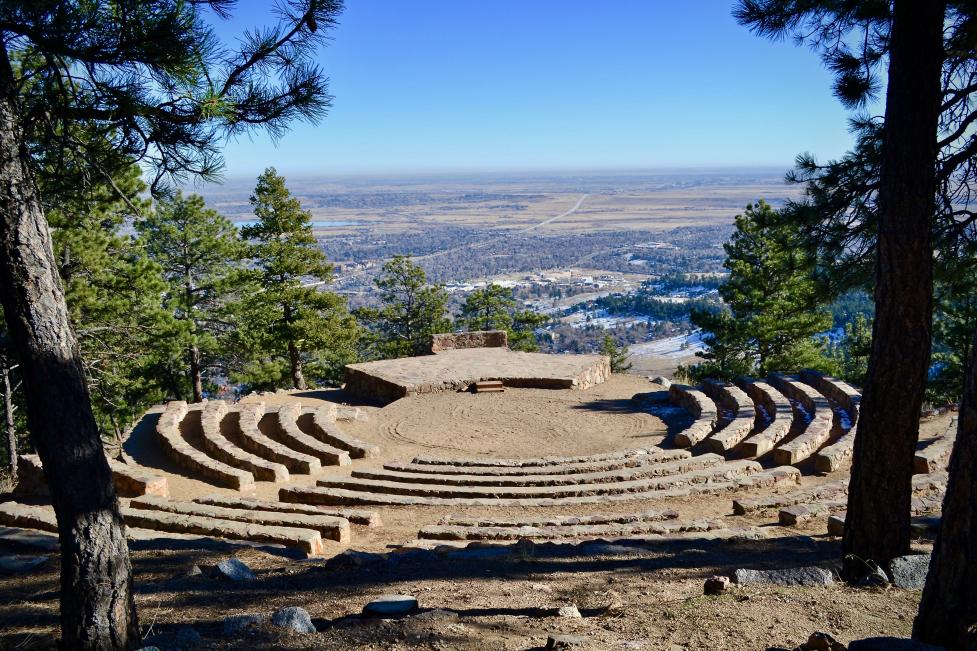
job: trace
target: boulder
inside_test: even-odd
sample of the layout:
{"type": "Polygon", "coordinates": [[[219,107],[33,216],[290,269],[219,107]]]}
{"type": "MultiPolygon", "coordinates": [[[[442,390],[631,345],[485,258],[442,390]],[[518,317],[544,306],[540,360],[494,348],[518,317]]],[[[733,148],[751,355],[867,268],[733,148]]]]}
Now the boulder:
{"type": "Polygon", "coordinates": [[[557,612],[557,616],[564,618],[583,618],[579,610],[575,604],[571,604],[566,606],[560,607],[557,612]]]}
{"type": "Polygon", "coordinates": [[[888,570],[893,584],[897,587],[905,589],[920,590],[924,587],[929,566],[930,560],[929,554],[899,556],[891,561],[888,570]]]}
{"type": "Polygon", "coordinates": [[[733,583],[740,585],[761,584],[771,584],[785,586],[824,586],[831,585],[834,581],[834,575],[830,570],[814,566],[789,568],[770,570],[736,569],[733,576],[733,583]]]}
{"type": "Polygon", "coordinates": [[[313,633],[317,631],[311,620],[309,613],[304,608],[298,607],[285,607],[273,613],[271,620],[271,624],[277,627],[286,629],[294,633],[302,634],[313,633]]]}
{"type": "Polygon", "coordinates": [[[825,632],[814,632],[805,643],[799,647],[799,651],[846,651],[845,645],[839,642],[831,635],[825,632]]]}
{"type": "Polygon", "coordinates": [[[399,595],[390,594],[383,595],[365,605],[362,612],[364,616],[381,617],[395,617],[405,615],[412,612],[418,608],[418,603],[416,598],[408,595],[399,595]]]}
{"type": "Polygon", "coordinates": [[[213,575],[217,578],[222,578],[234,581],[254,581],[256,577],[249,567],[237,558],[232,557],[221,561],[213,567],[213,575]]]}
{"type": "Polygon", "coordinates": [[[551,634],[548,637],[545,649],[550,650],[560,650],[579,649],[587,645],[588,640],[586,637],[575,635],[567,635],[551,634]]]}
{"type": "Polygon", "coordinates": [[[713,576],[706,580],[704,584],[704,595],[713,596],[719,596],[726,592],[730,583],[729,577],[716,575],[718,576],[713,576]]]}

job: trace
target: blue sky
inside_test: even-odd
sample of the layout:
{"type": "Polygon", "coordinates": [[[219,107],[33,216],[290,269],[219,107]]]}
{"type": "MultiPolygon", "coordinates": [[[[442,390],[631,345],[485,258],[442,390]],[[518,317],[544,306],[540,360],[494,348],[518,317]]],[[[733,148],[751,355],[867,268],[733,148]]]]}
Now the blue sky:
{"type": "MultiPolygon", "coordinates": [[[[276,144],[263,134],[226,145],[226,178],[253,176],[271,164],[287,175],[493,170],[590,170],[676,167],[789,166],[796,154],[809,150],[822,159],[840,155],[851,145],[846,112],[830,93],[831,79],[814,53],[791,42],[771,42],[754,36],[730,17],[730,1],[610,0],[603,2],[568,0],[348,0],[346,9],[319,61],[330,77],[334,106],[319,125],[299,123],[276,144]]],[[[218,26],[222,36],[268,21],[268,1],[241,0],[231,21],[218,26]]]]}

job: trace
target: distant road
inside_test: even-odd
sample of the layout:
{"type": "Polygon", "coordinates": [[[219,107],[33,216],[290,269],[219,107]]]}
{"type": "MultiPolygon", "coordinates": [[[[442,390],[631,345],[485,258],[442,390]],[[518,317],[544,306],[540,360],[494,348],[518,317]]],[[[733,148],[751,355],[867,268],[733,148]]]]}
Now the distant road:
{"type": "MultiPolygon", "coordinates": [[[[485,246],[494,241],[505,239],[512,236],[527,233],[573,214],[579,209],[590,194],[585,193],[581,196],[573,207],[560,214],[528,227],[511,231],[504,231],[498,235],[479,241],[469,243],[419,256],[412,256],[415,262],[467,249],[474,249],[485,246]]],[[[336,278],[333,282],[347,280],[365,275],[372,270],[361,270],[336,278]]],[[[328,283],[317,282],[305,284],[304,286],[320,286],[328,283]]]]}
{"type": "Polygon", "coordinates": [[[578,210],[586,199],[591,195],[584,193],[573,207],[561,214],[548,219],[538,224],[533,225],[517,232],[523,233],[531,231],[535,229],[543,227],[553,222],[568,216],[572,214],[578,210]]]}

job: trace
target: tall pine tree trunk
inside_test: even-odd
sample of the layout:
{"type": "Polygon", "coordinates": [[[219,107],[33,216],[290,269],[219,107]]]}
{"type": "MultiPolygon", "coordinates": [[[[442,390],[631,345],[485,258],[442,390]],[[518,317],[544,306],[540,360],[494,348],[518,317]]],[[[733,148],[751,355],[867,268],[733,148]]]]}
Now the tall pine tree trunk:
{"type": "Polygon", "coordinates": [[[293,385],[295,389],[304,390],[308,388],[304,377],[301,359],[297,348],[293,341],[289,341],[288,346],[288,351],[293,385]]]}
{"type": "Polygon", "coordinates": [[[2,370],[3,382],[3,393],[5,417],[5,435],[8,458],[8,471],[13,483],[17,480],[18,457],[16,435],[16,426],[14,412],[13,388],[10,377],[11,365],[8,359],[4,357],[2,370]]]}
{"type": "Polygon", "coordinates": [[[913,631],[914,638],[950,649],[972,649],[977,641],[977,631],[970,633],[968,629],[977,624],[977,331],[968,360],[964,391],[961,401],[957,435],[949,464],[949,480],[943,504],[941,525],[935,545],[925,587],[913,631]]]}
{"type": "Polygon", "coordinates": [[[6,51],[0,48],[0,294],[13,348],[20,359],[29,430],[42,462],[58,522],[61,557],[60,607],[63,648],[70,649],[128,650],[138,642],[138,629],[131,585],[131,567],[123,526],[109,468],[92,412],[78,346],[70,326],[63,291],[57,271],[50,234],[30,168],[27,150],[22,141],[13,75],[6,51]]]}
{"type": "Polygon", "coordinates": [[[942,35],[944,4],[938,1],[895,0],[891,31],[889,72],[878,204],[879,212],[873,340],[856,437],[844,537],[844,575],[851,580],[863,574],[866,560],[883,566],[909,549],[912,464],[931,349],[933,274],[932,222],[934,209],[937,122],[941,98],[942,35]]]}
{"type": "Polygon", "coordinates": [[[202,402],[203,398],[203,389],[199,347],[195,343],[188,349],[190,378],[192,389],[192,402],[197,403],[202,402]]]}

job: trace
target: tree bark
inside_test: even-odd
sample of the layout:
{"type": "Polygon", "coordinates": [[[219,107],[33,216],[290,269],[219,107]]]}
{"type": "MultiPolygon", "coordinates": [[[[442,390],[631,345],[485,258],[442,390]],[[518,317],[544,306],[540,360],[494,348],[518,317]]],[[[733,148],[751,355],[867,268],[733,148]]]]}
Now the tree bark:
{"type": "Polygon", "coordinates": [[[297,348],[293,341],[289,341],[288,345],[288,349],[293,385],[295,389],[304,390],[308,388],[304,377],[301,359],[297,348]]]}
{"type": "Polygon", "coordinates": [[[918,614],[914,623],[913,638],[953,650],[973,649],[977,640],[977,538],[977,331],[968,361],[964,390],[960,407],[957,435],[949,464],[949,478],[942,511],[942,517],[918,614]]]}
{"type": "Polygon", "coordinates": [[[112,478],[93,415],[78,346],[70,325],[49,231],[30,167],[29,154],[22,140],[14,79],[6,49],[0,49],[0,295],[13,347],[20,361],[29,429],[42,463],[58,522],[61,557],[60,607],[63,648],[77,649],[120,650],[131,648],[140,640],[132,591],[130,560],[112,478]]]}
{"type": "Polygon", "coordinates": [[[5,418],[6,445],[8,454],[8,471],[12,481],[16,484],[17,476],[18,457],[16,435],[16,426],[14,412],[13,388],[10,378],[10,362],[4,358],[2,371],[3,379],[3,387],[5,418]]]}
{"type": "Polygon", "coordinates": [[[934,209],[937,123],[941,98],[942,32],[945,3],[938,1],[895,0],[892,24],[883,152],[878,198],[878,232],[873,340],[856,437],[844,535],[844,576],[851,581],[864,574],[868,560],[884,567],[893,558],[909,551],[912,465],[931,349],[933,278],[932,220],[934,209]]]}
{"type": "Polygon", "coordinates": [[[190,378],[192,389],[192,403],[198,403],[203,401],[203,392],[202,375],[200,361],[200,353],[198,345],[194,344],[188,349],[190,378]]]}

